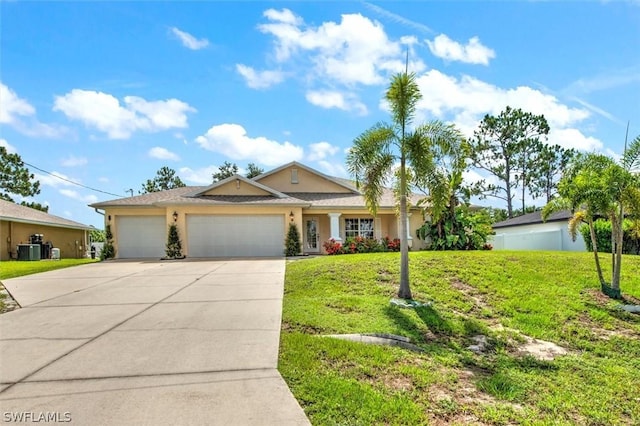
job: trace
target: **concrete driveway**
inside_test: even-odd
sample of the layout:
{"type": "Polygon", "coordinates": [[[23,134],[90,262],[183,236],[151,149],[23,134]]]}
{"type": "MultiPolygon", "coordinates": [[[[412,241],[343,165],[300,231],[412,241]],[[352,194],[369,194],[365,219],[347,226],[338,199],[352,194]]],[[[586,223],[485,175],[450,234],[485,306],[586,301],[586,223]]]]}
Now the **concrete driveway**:
{"type": "Polygon", "coordinates": [[[283,259],[253,260],[197,260],[168,262],[118,261],[98,263],[2,281],[23,308],[0,316],[0,408],[3,423],[46,418],[91,425],[136,424],[305,425],[309,422],[276,369],[277,365],[285,263],[283,259]]]}

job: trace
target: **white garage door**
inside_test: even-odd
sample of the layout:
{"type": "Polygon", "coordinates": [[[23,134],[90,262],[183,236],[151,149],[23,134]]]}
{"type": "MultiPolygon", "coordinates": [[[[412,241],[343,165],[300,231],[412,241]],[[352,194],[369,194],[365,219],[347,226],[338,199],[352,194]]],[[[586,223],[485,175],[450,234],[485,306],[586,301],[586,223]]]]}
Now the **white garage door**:
{"type": "Polygon", "coordinates": [[[118,249],[116,255],[119,258],[159,258],[165,255],[165,248],[167,236],[167,228],[165,216],[146,216],[128,217],[124,216],[122,217],[117,217],[117,233],[118,249]]]}
{"type": "Polygon", "coordinates": [[[235,256],[239,257],[248,256],[283,256],[284,246],[284,215],[231,216],[221,215],[187,215],[187,227],[189,250],[189,257],[224,257],[235,256]]]}

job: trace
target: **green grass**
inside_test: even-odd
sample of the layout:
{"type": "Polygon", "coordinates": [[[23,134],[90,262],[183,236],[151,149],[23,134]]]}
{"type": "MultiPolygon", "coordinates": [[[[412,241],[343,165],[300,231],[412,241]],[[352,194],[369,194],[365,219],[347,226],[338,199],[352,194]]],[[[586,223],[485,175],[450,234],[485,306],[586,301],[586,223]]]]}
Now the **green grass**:
{"type": "MultiPolygon", "coordinates": [[[[328,256],[290,262],[287,266],[279,369],[314,425],[413,424],[640,424],[640,316],[628,314],[615,308],[618,303],[600,295],[591,253],[532,252],[496,252],[414,252],[410,259],[412,291],[416,300],[433,302],[432,306],[413,310],[392,307],[388,302],[397,292],[399,272],[398,253],[328,256]],[[406,336],[425,350],[421,354],[398,348],[363,345],[319,336],[338,333],[388,333],[406,336]],[[568,355],[547,362],[516,353],[524,335],[557,343],[570,351],[568,355]],[[466,349],[475,334],[485,334],[489,337],[490,351],[479,356],[466,349]]],[[[622,291],[631,301],[640,297],[640,256],[625,256],[623,262],[622,291]]],[[[609,266],[605,255],[602,264],[609,266]]]]}
{"type": "Polygon", "coordinates": [[[75,266],[88,263],[96,262],[96,260],[90,259],[63,259],[59,260],[26,261],[4,261],[0,262],[0,280],[12,278],[43,272],[75,266]]]}

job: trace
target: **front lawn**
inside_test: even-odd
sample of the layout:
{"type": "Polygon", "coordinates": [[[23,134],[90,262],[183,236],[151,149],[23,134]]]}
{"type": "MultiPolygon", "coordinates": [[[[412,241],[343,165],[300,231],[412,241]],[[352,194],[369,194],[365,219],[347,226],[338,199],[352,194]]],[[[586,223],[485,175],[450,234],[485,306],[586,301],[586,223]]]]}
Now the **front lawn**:
{"type": "MultiPolygon", "coordinates": [[[[328,256],[289,262],[287,266],[279,370],[314,424],[528,424],[640,424],[640,317],[617,310],[618,303],[599,294],[592,253],[535,252],[414,252],[410,256],[411,284],[415,300],[434,302],[431,306],[410,310],[389,305],[398,288],[399,253],[328,256]],[[386,333],[405,336],[425,350],[421,353],[395,347],[375,346],[321,337],[321,334],[386,333]],[[569,352],[550,361],[540,360],[520,352],[528,337],[553,342],[569,352]],[[488,347],[478,355],[467,348],[478,334],[487,336],[488,347]]],[[[625,256],[623,260],[622,292],[631,302],[640,299],[640,256],[625,256]]],[[[608,256],[602,256],[604,267],[609,266],[608,256]]]]}
{"type": "Polygon", "coordinates": [[[6,279],[43,272],[75,266],[88,263],[96,262],[98,260],[90,259],[62,259],[58,260],[25,261],[4,261],[0,262],[0,280],[6,279]]]}

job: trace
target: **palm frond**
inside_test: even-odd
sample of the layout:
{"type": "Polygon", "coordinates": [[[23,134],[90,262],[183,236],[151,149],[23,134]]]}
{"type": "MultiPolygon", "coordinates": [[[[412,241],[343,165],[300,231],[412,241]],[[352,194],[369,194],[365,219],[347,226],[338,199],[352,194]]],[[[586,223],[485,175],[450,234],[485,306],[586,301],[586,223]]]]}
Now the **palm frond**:
{"type": "Polygon", "coordinates": [[[586,221],[587,216],[585,210],[576,211],[569,221],[568,226],[568,230],[570,234],[573,242],[575,241],[577,236],[577,232],[581,224],[586,221]]]}
{"type": "Polygon", "coordinates": [[[544,207],[541,212],[542,221],[546,221],[550,215],[556,212],[564,210],[569,210],[573,208],[571,204],[567,199],[563,198],[557,198],[552,200],[546,205],[544,207]]]}
{"type": "Polygon", "coordinates": [[[393,76],[389,87],[386,93],[386,99],[389,104],[395,125],[404,128],[410,124],[414,115],[417,103],[421,98],[420,90],[416,82],[416,77],[414,73],[401,73],[393,76]]]}
{"type": "Polygon", "coordinates": [[[622,164],[626,170],[636,172],[640,172],[640,135],[635,138],[627,148],[623,154],[622,159],[622,164]]]}

